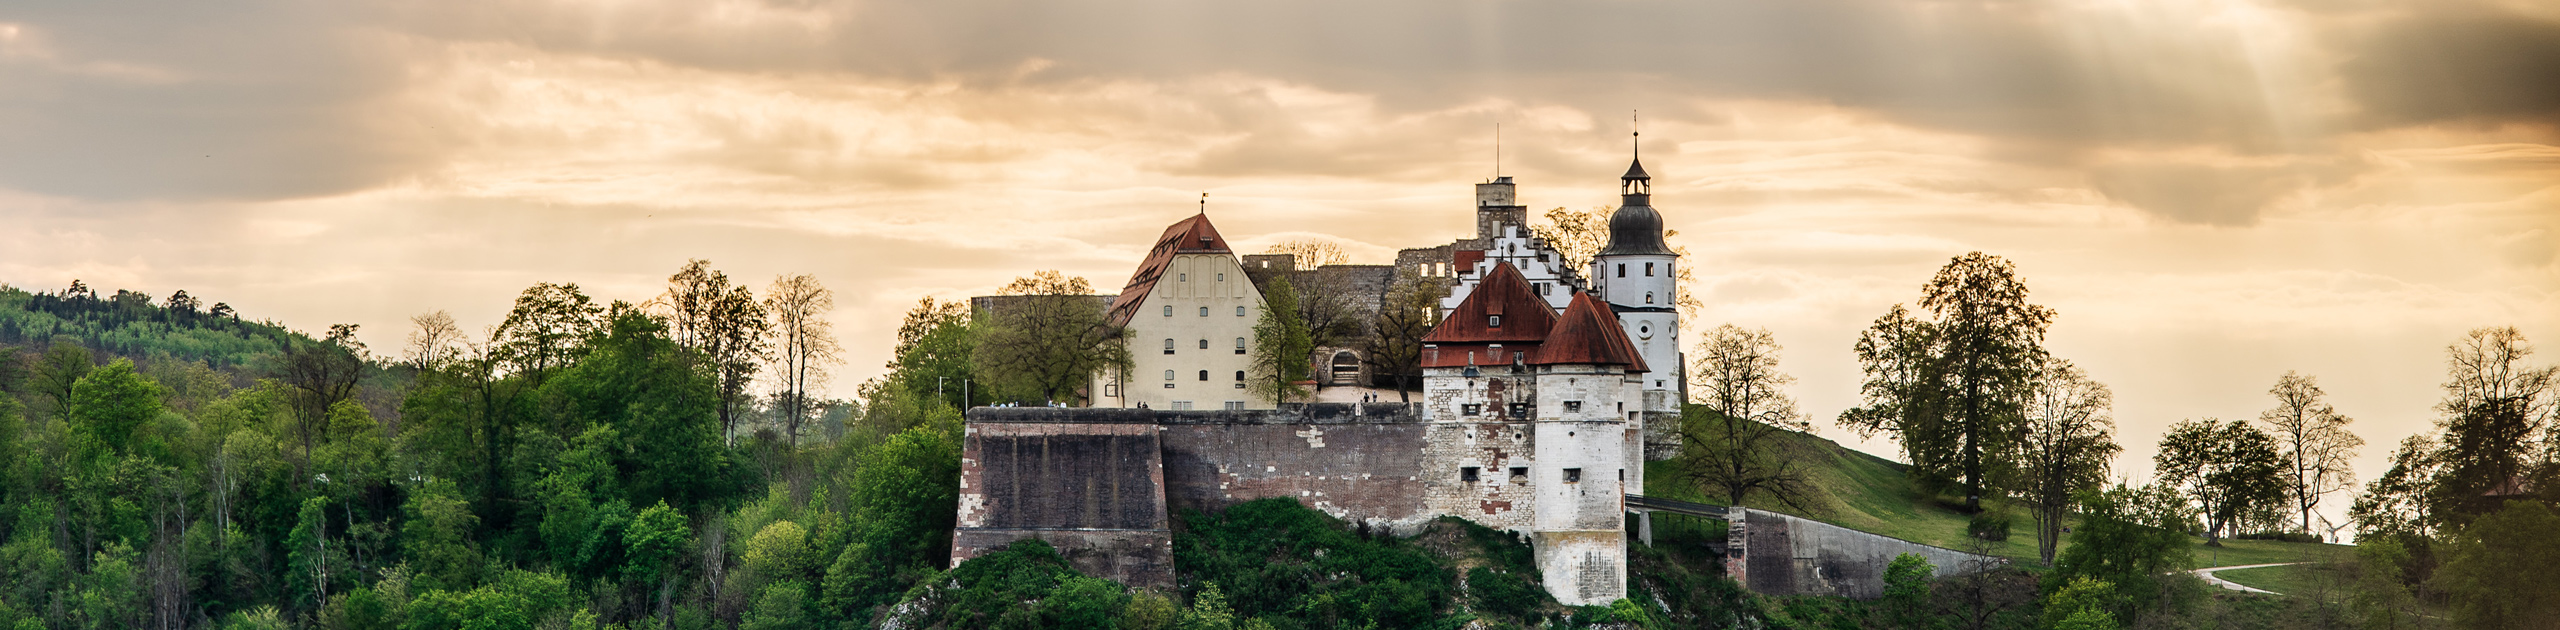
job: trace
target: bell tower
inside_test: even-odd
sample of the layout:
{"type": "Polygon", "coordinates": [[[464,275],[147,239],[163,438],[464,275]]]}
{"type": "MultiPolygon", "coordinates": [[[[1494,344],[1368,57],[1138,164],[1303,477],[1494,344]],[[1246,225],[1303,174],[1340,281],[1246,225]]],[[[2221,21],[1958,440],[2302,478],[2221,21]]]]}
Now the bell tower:
{"type": "Polygon", "coordinates": [[[1610,236],[1606,248],[1593,258],[1592,284],[1609,305],[1652,371],[1642,376],[1642,404],[1646,459],[1666,459],[1677,452],[1678,442],[1673,433],[1685,394],[1685,366],[1680,349],[1678,254],[1666,244],[1662,217],[1651,204],[1651,178],[1640,162],[1640,133],[1633,160],[1621,179],[1622,202],[1609,221],[1610,236]]]}

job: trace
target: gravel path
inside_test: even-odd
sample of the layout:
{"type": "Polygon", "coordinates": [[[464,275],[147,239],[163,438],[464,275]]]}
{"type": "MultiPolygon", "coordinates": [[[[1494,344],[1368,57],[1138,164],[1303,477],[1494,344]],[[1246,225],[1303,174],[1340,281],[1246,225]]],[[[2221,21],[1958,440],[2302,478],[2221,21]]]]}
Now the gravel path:
{"type": "Polygon", "coordinates": [[[2275,595],[2280,595],[2273,592],[2246,586],[2224,580],[2216,575],[2218,571],[2294,565],[2303,563],[2296,562],[2292,563],[2279,563],[2227,566],[2196,569],[2191,572],[2210,584],[2231,590],[2252,593],[2275,595]]]}

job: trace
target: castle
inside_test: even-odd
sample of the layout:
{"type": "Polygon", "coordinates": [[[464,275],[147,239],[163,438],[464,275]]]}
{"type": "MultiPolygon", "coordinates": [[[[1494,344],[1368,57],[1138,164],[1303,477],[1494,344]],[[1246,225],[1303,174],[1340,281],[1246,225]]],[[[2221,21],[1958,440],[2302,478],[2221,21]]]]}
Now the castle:
{"type": "Polygon", "coordinates": [[[1665,455],[1676,444],[1648,443],[1647,426],[1675,422],[1683,395],[1674,251],[1664,243],[1661,217],[1650,205],[1650,178],[1638,160],[1621,177],[1622,202],[1610,220],[1608,245],[1582,270],[1531,232],[1510,177],[1477,185],[1476,238],[1400,253],[1397,265],[1344,270],[1345,275],[1449,278],[1439,324],[1424,338],[1420,403],[1276,406],[1247,394],[1246,357],[1264,300],[1247,267],[1292,269],[1295,261],[1237,257],[1204,212],[1169,225],[1107,309],[1110,322],[1128,332],[1133,366],[1126,375],[1096,375],[1089,408],[981,409],[969,413],[955,562],[1023,537],[1046,538],[1084,568],[1137,586],[1170,584],[1170,513],[1271,496],[1292,496],[1338,517],[1406,532],[1437,516],[1456,516],[1530,538],[1549,592],[1568,605],[1604,604],[1626,594],[1626,496],[1641,487],[1645,454],[1665,455]]]}

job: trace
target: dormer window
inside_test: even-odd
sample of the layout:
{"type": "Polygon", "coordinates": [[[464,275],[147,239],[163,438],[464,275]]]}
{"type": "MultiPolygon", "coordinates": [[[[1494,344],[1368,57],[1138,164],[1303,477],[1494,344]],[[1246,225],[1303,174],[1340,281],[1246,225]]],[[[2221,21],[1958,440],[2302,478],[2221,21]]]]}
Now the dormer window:
{"type": "Polygon", "coordinates": [[[1501,324],[1501,315],[1490,315],[1488,318],[1488,327],[1499,327],[1501,324]]]}

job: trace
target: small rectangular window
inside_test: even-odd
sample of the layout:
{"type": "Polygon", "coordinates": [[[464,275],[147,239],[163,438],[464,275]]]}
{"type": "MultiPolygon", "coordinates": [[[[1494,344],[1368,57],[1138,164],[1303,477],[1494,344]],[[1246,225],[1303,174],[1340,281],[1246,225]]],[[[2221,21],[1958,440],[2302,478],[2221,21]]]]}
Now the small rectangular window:
{"type": "Polygon", "coordinates": [[[1198,342],[1198,347],[1203,350],[1207,349],[1209,344],[1208,339],[1200,339],[1198,342]]]}
{"type": "Polygon", "coordinates": [[[1173,316],[1173,306],[1169,305],[1165,305],[1163,308],[1163,316],[1169,317],[1173,316]]]}
{"type": "Polygon", "coordinates": [[[1240,355],[1247,354],[1247,346],[1246,339],[1242,337],[1235,338],[1234,354],[1240,355]]]}
{"type": "Polygon", "coordinates": [[[1644,264],[1644,268],[1645,276],[1650,277],[1654,276],[1655,263],[1648,262],[1644,264]]]}
{"type": "Polygon", "coordinates": [[[1246,377],[1246,372],[1242,370],[1234,371],[1234,380],[1240,383],[1244,381],[1246,377]]]}
{"type": "Polygon", "coordinates": [[[1509,413],[1511,418],[1526,418],[1530,417],[1533,411],[1530,403],[1513,403],[1509,405],[1509,413]]]}
{"type": "Polygon", "coordinates": [[[1236,316],[1241,317],[1247,316],[1246,315],[1247,308],[1243,306],[1237,306],[1235,309],[1236,316]]]}
{"type": "Polygon", "coordinates": [[[1474,482],[1479,481],[1480,471],[1478,467],[1469,466],[1460,468],[1460,480],[1464,482],[1474,482]]]}
{"type": "Polygon", "coordinates": [[[1624,263],[1616,264],[1616,277],[1626,277],[1626,266],[1624,263]]]}
{"type": "Polygon", "coordinates": [[[1210,313],[1210,307],[1203,306],[1198,308],[1198,315],[1201,317],[1207,317],[1210,313]]]}
{"type": "Polygon", "coordinates": [[[1216,281],[1223,282],[1225,278],[1225,274],[1221,273],[1216,274],[1216,281]]]}
{"type": "Polygon", "coordinates": [[[1178,281],[1183,282],[1187,282],[1187,273],[1179,273],[1178,276],[1178,281]]]}
{"type": "Polygon", "coordinates": [[[1193,405],[1192,401],[1182,400],[1176,400],[1171,403],[1171,410],[1189,410],[1193,409],[1193,405]]]}
{"type": "Polygon", "coordinates": [[[1226,401],[1223,406],[1223,409],[1231,411],[1239,411],[1245,409],[1245,401],[1226,401]]]}
{"type": "Polygon", "coordinates": [[[1164,380],[1170,381],[1175,379],[1175,371],[1171,370],[1166,370],[1164,373],[1164,380]]]}
{"type": "Polygon", "coordinates": [[[1566,468],[1562,471],[1564,483],[1578,483],[1581,479],[1581,468],[1566,468]]]}
{"type": "Polygon", "coordinates": [[[1206,370],[1199,370],[1197,376],[1197,380],[1205,382],[1209,380],[1209,372],[1206,370]]]}
{"type": "Polygon", "coordinates": [[[1167,338],[1165,341],[1162,353],[1165,354],[1170,355],[1175,353],[1174,339],[1167,338]]]}
{"type": "Polygon", "coordinates": [[[1517,484],[1526,484],[1528,476],[1528,469],[1525,467],[1513,467],[1508,470],[1510,482],[1517,484]]]}
{"type": "Polygon", "coordinates": [[[1462,416],[1477,416],[1481,414],[1482,404],[1462,404],[1460,410],[1462,416]]]}
{"type": "Polygon", "coordinates": [[[1581,401],[1563,401],[1563,411],[1570,413],[1577,413],[1581,411],[1581,401]]]}
{"type": "Polygon", "coordinates": [[[1488,318],[1488,327],[1501,327],[1501,315],[1490,315],[1488,318]]]}

